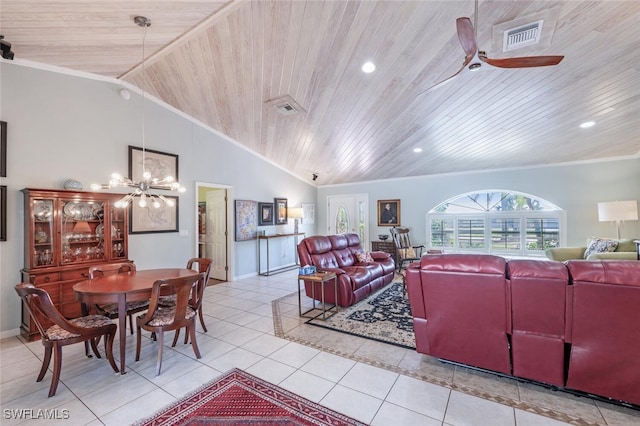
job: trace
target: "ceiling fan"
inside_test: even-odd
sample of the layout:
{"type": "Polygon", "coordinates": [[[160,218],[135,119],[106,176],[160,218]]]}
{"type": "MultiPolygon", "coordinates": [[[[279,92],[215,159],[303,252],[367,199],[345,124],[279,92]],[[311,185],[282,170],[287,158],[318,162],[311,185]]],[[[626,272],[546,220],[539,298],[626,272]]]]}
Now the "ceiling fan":
{"type": "Polygon", "coordinates": [[[485,51],[478,50],[477,41],[478,0],[475,1],[474,25],[468,17],[459,17],[456,21],[457,32],[460,43],[465,53],[465,59],[463,65],[455,74],[419,93],[418,96],[429,92],[449,82],[457,76],[467,68],[472,71],[480,68],[484,63],[501,68],[521,68],[551,66],[559,64],[565,56],[532,56],[497,59],[488,58],[485,51]]]}

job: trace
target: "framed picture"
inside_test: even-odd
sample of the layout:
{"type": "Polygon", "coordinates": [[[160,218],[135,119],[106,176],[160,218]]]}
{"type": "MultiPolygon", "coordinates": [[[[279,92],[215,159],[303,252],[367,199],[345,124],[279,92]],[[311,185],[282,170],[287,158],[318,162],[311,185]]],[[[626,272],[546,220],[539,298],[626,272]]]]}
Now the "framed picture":
{"type": "MultiPolygon", "coordinates": [[[[147,171],[151,174],[151,179],[156,178],[161,179],[168,176],[172,176],[175,181],[179,181],[178,170],[178,155],[166,153],[145,148],[144,153],[144,165],[147,171]]],[[[143,172],[143,150],[139,147],[129,146],[129,178],[136,182],[144,180],[142,176],[143,172]]]]}
{"type": "Polygon", "coordinates": [[[285,198],[274,198],[275,218],[275,225],[282,225],[287,224],[288,220],[288,215],[287,211],[288,207],[288,200],[285,198]]]}
{"type": "Polygon", "coordinates": [[[273,213],[274,205],[273,203],[268,203],[260,202],[258,205],[258,214],[259,212],[258,225],[260,226],[273,225],[274,221],[274,217],[273,213]]]}
{"type": "Polygon", "coordinates": [[[157,208],[150,205],[141,208],[135,201],[130,204],[130,214],[129,227],[130,234],[158,233],[169,232],[178,232],[179,221],[178,220],[178,197],[166,196],[164,197],[174,201],[174,206],[169,206],[165,203],[161,203],[161,207],[157,208]]]}
{"type": "Polygon", "coordinates": [[[314,224],[315,222],[315,204],[309,203],[301,203],[301,206],[303,210],[304,223],[307,224],[314,224]]]}
{"type": "Polygon", "coordinates": [[[2,185],[0,188],[0,241],[7,241],[7,186],[2,185]]]}
{"type": "Polygon", "coordinates": [[[256,201],[240,200],[235,200],[235,241],[241,241],[257,239],[258,213],[258,204],[256,201]]]}
{"type": "Polygon", "coordinates": [[[7,122],[3,121],[0,121],[0,177],[7,177],[7,122]]]}
{"type": "Polygon", "coordinates": [[[378,226],[399,226],[401,222],[400,221],[400,202],[399,198],[394,200],[377,200],[377,208],[378,226]]]}

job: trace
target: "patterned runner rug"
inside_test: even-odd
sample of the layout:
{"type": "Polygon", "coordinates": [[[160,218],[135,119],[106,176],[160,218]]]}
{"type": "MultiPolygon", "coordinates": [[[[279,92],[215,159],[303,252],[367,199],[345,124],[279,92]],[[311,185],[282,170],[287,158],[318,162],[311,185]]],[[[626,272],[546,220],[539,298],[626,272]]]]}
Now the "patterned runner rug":
{"type": "Polygon", "coordinates": [[[218,378],[158,412],[151,417],[134,424],[147,426],[154,425],[284,425],[363,425],[365,424],[329,409],[236,368],[229,371],[218,378]]]}
{"type": "Polygon", "coordinates": [[[348,308],[344,308],[324,321],[319,317],[306,322],[313,325],[392,344],[411,349],[415,349],[415,336],[413,328],[413,323],[408,296],[403,294],[403,287],[401,282],[394,282],[379,290],[360,302],[348,308]]]}

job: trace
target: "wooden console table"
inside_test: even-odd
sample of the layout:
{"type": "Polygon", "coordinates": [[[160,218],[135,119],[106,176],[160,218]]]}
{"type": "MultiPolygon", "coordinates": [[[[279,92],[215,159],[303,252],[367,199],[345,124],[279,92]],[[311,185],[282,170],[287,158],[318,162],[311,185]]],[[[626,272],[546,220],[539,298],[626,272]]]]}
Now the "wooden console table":
{"type": "Polygon", "coordinates": [[[267,276],[291,270],[299,267],[297,252],[298,237],[301,236],[304,238],[305,233],[280,233],[282,234],[266,235],[260,235],[257,237],[258,241],[258,267],[259,275],[267,276]],[[293,237],[293,244],[295,264],[276,268],[273,270],[270,269],[270,253],[269,242],[273,239],[284,238],[287,237],[293,237]],[[261,260],[262,246],[261,241],[266,241],[266,271],[261,271],[261,260]]]}

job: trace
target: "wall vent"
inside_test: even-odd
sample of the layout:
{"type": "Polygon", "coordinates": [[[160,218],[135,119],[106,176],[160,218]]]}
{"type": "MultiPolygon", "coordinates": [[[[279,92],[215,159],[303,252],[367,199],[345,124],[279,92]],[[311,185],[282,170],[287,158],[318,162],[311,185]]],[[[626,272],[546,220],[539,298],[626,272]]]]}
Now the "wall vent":
{"type": "Polygon", "coordinates": [[[274,108],[280,114],[284,116],[289,116],[301,113],[307,112],[289,96],[286,95],[266,102],[266,104],[274,108]]]}
{"type": "Polygon", "coordinates": [[[534,45],[539,43],[543,24],[543,20],[539,20],[537,21],[509,29],[504,31],[503,42],[503,53],[524,47],[534,45]]]}

